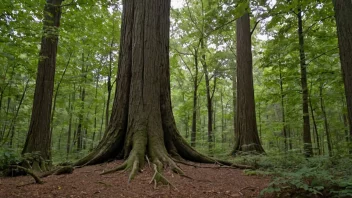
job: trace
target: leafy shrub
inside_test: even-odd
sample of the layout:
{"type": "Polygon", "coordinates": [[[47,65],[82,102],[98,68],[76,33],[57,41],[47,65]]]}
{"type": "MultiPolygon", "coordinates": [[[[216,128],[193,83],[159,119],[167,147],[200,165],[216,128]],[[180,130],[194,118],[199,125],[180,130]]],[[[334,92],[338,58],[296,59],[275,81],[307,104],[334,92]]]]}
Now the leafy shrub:
{"type": "Polygon", "coordinates": [[[8,166],[11,165],[19,164],[22,160],[21,156],[13,149],[7,148],[4,148],[0,149],[0,170],[3,175],[8,175],[8,166]]]}
{"type": "Polygon", "coordinates": [[[268,195],[280,197],[352,197],[352,181],[351,166],[352,160],[351,158],[338,156],[331,158],[322,156],[306,159],[299,156],[291,156],[289,161],[285,156],[275,156],[271,157],[264,157],[258,164],[264,164],[263,168],[270,171],[275,178],[269,185],[268,187],[261,192],[262,196],[268,195]]]}

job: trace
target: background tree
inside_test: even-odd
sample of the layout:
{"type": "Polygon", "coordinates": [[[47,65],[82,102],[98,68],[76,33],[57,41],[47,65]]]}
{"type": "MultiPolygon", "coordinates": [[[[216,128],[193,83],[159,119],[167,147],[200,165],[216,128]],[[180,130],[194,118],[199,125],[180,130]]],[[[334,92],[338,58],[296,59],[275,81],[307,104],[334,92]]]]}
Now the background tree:
{"type": "Polygon", "coordinates": [[[51,136],[50,123],[54,83],[58,38],[61,14],[61,6],[62,0],[47,0],[44,10],[43,33],[37,73],[36,88],[35,90],[33,104],[31,120],[27,137],[22,153],[30,153],[39,151],[41,156],[45,160],[51,160],[51,136]]]}
{"type": "Polygon", "coordinates": [[[250,18],[247,10],[244,15],[239,18],[236,23],[237,56],[237,109],[235,134],[236,136],[236,141],[233,153],[234,154],[238,152],[252,152],[263,153],[264,149],[262,148],[261,143],[259,139],[257,128],[255,108],[254,93],[253,83],[252,62],[251,36],[250,25],[250,18]]]}

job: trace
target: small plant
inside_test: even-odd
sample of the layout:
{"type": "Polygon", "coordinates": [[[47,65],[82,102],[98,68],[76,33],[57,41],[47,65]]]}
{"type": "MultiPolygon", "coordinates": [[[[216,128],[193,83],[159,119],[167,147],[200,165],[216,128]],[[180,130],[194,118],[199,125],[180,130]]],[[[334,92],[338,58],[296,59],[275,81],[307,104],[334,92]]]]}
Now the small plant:
{"type": "Polygon", "coordinates": [[[4,149],[0,149],[0,170],[2,174],[3,175],[7,176],[11,175],[11,172],[8,166],[13,165],[17,165],[21,163],[22,159],[22,158],[14,149],[6,148],[2,148],[4,149]]]}

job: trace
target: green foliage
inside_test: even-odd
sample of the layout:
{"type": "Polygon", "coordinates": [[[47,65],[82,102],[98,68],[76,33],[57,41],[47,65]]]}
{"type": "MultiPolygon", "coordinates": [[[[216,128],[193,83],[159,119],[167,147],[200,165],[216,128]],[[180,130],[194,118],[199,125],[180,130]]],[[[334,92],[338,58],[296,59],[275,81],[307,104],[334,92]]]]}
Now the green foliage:
{"type": "Polygon", "coordinates": [[[0,148],[0,171],[4,171],[10,165],[17,165],[22,161],[22,157],[20,156],[16,150],[9,148],[4,147],[6,148],[0,148]]]}
{"type": "Polygon", "coordinates": [[[272,153],[266,156],[265,155],[249,156],[241,156],[234,160],[237,163],[247,164],[259,168],[255,170],[245,170],[244,173],[248,175],[256,175],[269,176],[273,177],[273,180],[266,189],[261,192],[261,196],[294,197],[350,197],[352,194],[352,171],[350,167],[352,160],[349,156],[337,156],[332,158],[326,157],[316,157],[308,159],[304,158],[300,153],[289,152],[291,153],[276,154],[272,153]]]}

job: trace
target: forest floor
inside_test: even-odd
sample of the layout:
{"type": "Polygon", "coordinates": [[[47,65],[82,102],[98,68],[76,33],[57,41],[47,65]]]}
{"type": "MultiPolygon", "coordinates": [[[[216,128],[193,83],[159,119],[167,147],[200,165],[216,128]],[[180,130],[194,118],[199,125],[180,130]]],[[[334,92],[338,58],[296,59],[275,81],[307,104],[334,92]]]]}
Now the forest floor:
{"type": "Polygon", "coordinates": [[[140,173],[128,184],[128,172],[117,172],[102,176],[100,173],[115,167],[122,163],[122,161],[115,161],[113,162],[80,168],[75,170],[72,174],[55,176],[50,176],[43,179],[44,184],[35,184],[34,179],[29,176],[24,176],[9,178],[0,178],[0,198],[24,197],[28,198],[33,197],[65,197],[69,198],[88,197],[153,197],[218,197],[257,197],[262,189],[266,187],[270,181],[270,178],[259,176],[248,176],[243,173],[242,169],[220,168],[216,165],[202,164],[196,164],[197,167],[180,164],[179,165],[189,178],[180,176],[175,174],[170,170],[165,170],[164,175],[172,185],[159,185],[155,188],[154,184],[149,184],[153,174],[153,170],[147,164],[142,173],[140,173]]]}

